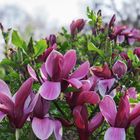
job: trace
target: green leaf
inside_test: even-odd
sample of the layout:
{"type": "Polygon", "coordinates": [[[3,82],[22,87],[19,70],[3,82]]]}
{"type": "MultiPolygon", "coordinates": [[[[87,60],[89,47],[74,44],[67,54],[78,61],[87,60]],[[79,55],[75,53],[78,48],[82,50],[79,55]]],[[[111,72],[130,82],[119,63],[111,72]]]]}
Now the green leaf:
{"type": "Polygon", "coordinates": [[[90,51],[94,51],[98,53],[101,57],[104,57],[104,52],[96,47],[91,41],[89,44],[88,42],[88,50],[90,51]]]}
{"type": "Polygon", "coordinates": [[[20,37],[19,33],[15,30],[13,30],[12,35],[12,42],[17,48],[21,48],[25,50],[26,50],[26,44],[24,40],[20,37]]]}
{"type": "Polygon", "coordinates": [[[39,40],[34,47],[35,57],[37,57],[43,53],[48,46],[47,45],[46,40],[42,39],[43,40],[39,40]]]}
{"type": "Polygon", "coordinates": [[[73,87],[69,87],[63,92],[67,93],[72,92],[77,92],[79,90],[73,87]]]}

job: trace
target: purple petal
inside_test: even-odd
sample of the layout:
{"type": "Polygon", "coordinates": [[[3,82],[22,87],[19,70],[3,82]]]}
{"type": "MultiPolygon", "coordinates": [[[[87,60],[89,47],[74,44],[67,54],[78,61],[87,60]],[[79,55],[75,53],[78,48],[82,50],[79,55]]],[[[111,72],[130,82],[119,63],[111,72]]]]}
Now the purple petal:
{"type": "Polygon", "coordinates": [[[81,129],[84,129],[86,126],[88,122],[88,115],[87,108],[84,106],[76,106],[73,111],[74,120],[77,127],[81,129]]]}
{"type": "Polygon", "coordinates": [[[97,113],[96,116],[93,117],[90,121],[88,127],[89,132],[91,133],[97,129],[102,123],[104,119],[101,113],[97,113]]]}
{"type": "Polygon", "coordinates": [[[101,101],[99,105],[100,109],[100,110],[102,114],[105,118],[107,121],[108,122],[109,122],[111,126],[114,126],[115,122],[116,114],[117,114],[116,105],[114,101],[111,97],[107,95],[107,96],[104,97],[102,101],[101,101]]]}
{"type": "Polygon", "coordinates": [[[61,91],[61,87],[60,82],[57,82],[45,81],[42,85],[39,90],[40,95],[45,99],[48,100],[56,100],[54,99],[58,98],[58,96],[59,96],[61,91]]]}
{"type": "Polygon", "coordinates": [[[0,79],[0,92],[10,97],[11,99],[11,94],[10,90],[8,86],[4,81],[0,79]]]}
{"type": "Polygon", "coordinates": [[[117,37],[117,41],[116,39],[117,43],[123,43],[125,39],[125,36],[123,35],[118,35],[117,37]]]}
{"type": "Polygon", "coordinates": [[[88,61],[87,61],[81,65],[80,66],[70,77],[71,78],[82,79],[83,78],[88,74],[90,65],[88,61]]]}
{"type": "Polygon", "coordinates": [[[81,105],[85,103],[95,104],[99,103],[100,99],[99,95],[93,91],[85,91],[81,92],[79,96],[78,95],[77,105],[81,105]]]}
{"type": "Polygon", "coordinates": [[[0,113],[0,123],[6,115],[5,113],[1,112],[0,113]]]}
{"type": "Polygon", "coordinates": [[[140,103],[138,103],[133,109],[131,113],[130,112],[130,116],[129,120],[130,122],[137,118],[140,114],[140,103]]]}
{"type": "Polygon", "coordinates": [[[34,116],[41,118],[47,115],[48,112],[50,107],[50,102],[46,100],[39,95],[38,100],[36,104],[33,112],[34,114],[34,116]]]}
{"type": "Polygon", "coordinates": [[[130,87],[127,91],[128,94],[130,98],[137,99],[137,92],[135,87],[130,87]]]}
{"type": "Polygon", "coordinates": [[[136,127],[139,122],[140,122],[140,116],[137,117],[130,122],[130,124],[135,127],[136,127]]]}
{"type": "Polygon", "coordinates": [[[81,90],[84,91],[89,91],[92,86],[92,82],[91,84],[90,80],[81,80],[82,84],[81,90]]]}
{"type": "Polygon", "coordinates": [[[41,69],[40,67],[40,72],[41,76],[44,80],[44,81],[48,79],[48,77],[46,69],[45,64],[42,64],[41,69]]]}
{"type": "Polygon", "coordinates": [[[123,95],[125,96],[121,97],[119,104],[118,111],[116,116],[115,125],[116,127],[120,127],[125,128],[127,125],[129,117],[130,109],[130,107],[128,97],[127,95],[123,95]]]}
{"type": "Polygon", "coordinates": [[[74,50],[69,50],[64,56],[64,62],[63,67],[63,71],[62,75],[63,73],[63,78],[66,78],[70,72],[74,67],[76,63],[76,58],[77,60],[76,55],[76,51],[74,50]]]}
{"type": "Polygon", "coordinates": [[[24,106],[24,112],[27,114],[31,113],[33,110],[38,100],[39,94],[36,94],[34,98],[31,100],[29,105],[27,105],[29,106],[25,108],[24,106]]]}
{"type": "Polygon", "coordinates": [[[137,39],[132,38],[128,38],[128,41],[129,45],[133,45],[136,40],[137,39]]]}
{"type": "Polygon", "coordinates": [[[60,123],[61,122],[56,120],[52,122],[54,122],[54,133],[56,140],[62,140],[62,124],[60,123]]]}
{"type": "Polygon", "coordinates": [[[117,78],[121,78],[126,74],[127,70],[127,67],[125,63],[119,60],[113,65],[112,69],[113,73],[119,77],[117,78]]]}
{"type": "Polygon", "coordinates": [[[27,68],[29,74],[34,80],[38,81],[35,70],[34,70],[28,63],[27,68]]]}
{"type": "Polygon", "coordinates": [[[55,50],[53,50],[48,57],[45,64],[46,70],[49,76],[52,78],[58,79],[60,77],[62,69],[63,62],[63,58],[64,59],[62,54],[55,50]]]}
{"type": "Polygon", "coordinates": [[[31,78],[30,78],[24,82],[16,93],[13,98],[14,101],[15,99],[15,107],[20,110],[22,110],[24,107],[25,102],[28,97],[30,94],[32,90],[33,79],[31,78]]]}
{"type": "Polygon", "coordinates": [[[123,128],[117,128],[111,127],[109,128],[108,128],[105,134],[104,139],[105,140],[126,140],[125,129],[123,128]]]}
{"type": "Polygon", "coordinates": [[[107,94],[108,94],[112,97],[114,97],[116,93],[115,90],[111,91],[111,93],[108,93],[108,92],[114,84],[115,80],[114,78],[110,79],[104,80],[99,80],[98,87],[100,95],[104,96],[103,97],[107,94]]]}
{"type": "Polygon", "coordinates": [[[82,82],[75,78],[72,78],[67,80],[69,84],[70,84],[74,87],[78,89],[82,87],[82,82]]]}
{"type": "Polygon", "coordinates": [[[54,128],[52,120],[51,120],[48,118],[41,119],[34,117],[32,123],[32,128],[34,133],[39,139],[44,140],[48,139],[51,135],[53,132],[53,128],[54,128]]]}
{"type": "Polygon", "coordinates": [[[14,108],[14,104],[12,100],[6,95],[2,93],[0,93],[0,111],[2,111],[4,113],[9,114],[7,113],[12,113],[14,108]]]}

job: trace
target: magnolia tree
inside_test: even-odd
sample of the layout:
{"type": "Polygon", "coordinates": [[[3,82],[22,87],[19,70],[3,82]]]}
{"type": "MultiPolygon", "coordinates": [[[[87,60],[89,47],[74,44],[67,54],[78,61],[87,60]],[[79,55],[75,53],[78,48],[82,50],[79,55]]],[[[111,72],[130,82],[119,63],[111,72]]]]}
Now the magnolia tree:
{"type": "Polygon", "coordinates": [[[19,34],[16,30],[8,29],[6,32],[1,23],[1,29],[5,42],[5,59],[1,60],[0,67],[1,76],[0,85],[0,118],[1,122],[0,133],[0,138],[4,140],[23,140],[27,139],[34,140],[40,139],[41,140],[53,139],[60,140],[75,140],[73,139],[87,140],[91,139],[96,140],[125,140],[140,139],[140,98],[139,94],[140,90],[139,76],[140,68],[140,48],[135,46],[139,44],[140,38],[140,30],[124,25],[115,25],[116,18],[114,14],[109,23],[105,24],[102,21],[101,10],[97,14],[88,8],[87,11],[88,20],[80,19],[73,21],[70,25],[70,33],[64,27],[61,32],[56,35],[52,35],[38,41],[34,41],[32,36],[27,43],[19,34]]]}

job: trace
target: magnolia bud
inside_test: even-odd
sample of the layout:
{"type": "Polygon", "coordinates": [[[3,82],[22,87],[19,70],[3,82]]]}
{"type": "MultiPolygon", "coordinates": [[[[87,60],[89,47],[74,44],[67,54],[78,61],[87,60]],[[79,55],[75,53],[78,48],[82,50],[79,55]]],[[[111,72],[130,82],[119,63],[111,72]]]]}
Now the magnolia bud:
{"type": "Polygon", "coordinates": [[[117,75],[118,78],[122,78],[125,74],[127,71],[127,67],[125,63],[119,60],[113,65],[112,70],[115,75],[117,75]]]}
{"type": "Polygon", "coordinates": [[[81,31],[83,28],[85,24],[85,20],[83,19],[77,19],[76,21],[72,21],[72,23],[70,25],[70,30],[72,35],[74,35],[81,31]]]}

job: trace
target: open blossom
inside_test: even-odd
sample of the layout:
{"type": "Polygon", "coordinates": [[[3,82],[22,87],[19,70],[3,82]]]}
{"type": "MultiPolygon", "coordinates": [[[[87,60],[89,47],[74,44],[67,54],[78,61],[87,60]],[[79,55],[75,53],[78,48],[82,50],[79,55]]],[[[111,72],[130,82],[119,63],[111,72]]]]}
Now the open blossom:
{"type": "Polygon", "coordinates": [[[96,67],[92,67],[91,69],[94,75],[95,75],[93,79],[92,77],[93,81],[94,79],[93,84],[97,83],[96,84],[96,85],[93,86],[96,87],[96,91],[99,91],[100,94],[103,98],[105,95],[109,95],[113,97],[116,95],[116,90],[114,89],[111,90],[111,88],[115,85],[116,81],[114,77],[113,76],[112,72],[107,63],[106,63],[102,66],[104,67],[98,67],[100,66],[96,67]],[[95,81],[95,79],[96,79],[98,80],[95,81]]]}
{"type": "Polygon", "coordinates": [[[4,116],[7,116],[12,127],[17,128],[22,128],[22,127],[29,116],[32,112],[37,101],[38,97],[38,95],[36,95],[33,99],[29,101],[30,96],[32,91],[32,86],[33,80],[32,78],[28,78],[30,79],[26,80],[15,94],[12,98],[12,96],[8,86],[4,81],[0,80],[0,109],[1,113],[0,118],[2,120],[4,116]]]}
{"type": "Polygon", "coordinates": [[[44,99],[40,96],[39,97],[33,111],[33,116],[31,117],[32,123],[32,128],[34,133],[39,139],[44,140],[48,139],[52,134],[54,131],[54,133],[56,140],[62,140],[62,126],[60,121],[53,119],[48,115],[48,111],[50,107],[50,102],[44,99]]]}
{"type": "Polygon", "coordinates": [[[80,140],[88,140],[90,135],[101,125],[103,121],[103,117],[101,113],[97,113],[91,120],[88,120],[88,111],[86,106],[84,105],[78,105],[80,106],[76,106],[73,111],[73,113],[75,124],[78,130],[79,134],[80,140]]]}
{"type": "Polygon", "coordinates": [[[109,123],[111,127],[107,129],[106,134],[105,132],[104,140],[125,140],[126,135],[125,134],[125,127],[126,129],[129,121],[129,119],[130,107],[127,95],[126,95],[122,97],[119,104],[118,111],[117,111],[115,102],[114,101],[110,96],[105,96],[102,101],[101,101],[99,105],[100,109],[100,110],[102,114],[105,118],[108,123],[109,123]]]}
{"type": "Polygon", "coordinates": [[[106,121],[110,124],[110,128],[108,128],[105,134],[104,139],[107,140],[125,140],[126,138],[125,129],[127,129],[132,124],[136,126],[135,129],[135,135],[137,139],[138,140],[140,139],[139,131],[138,131],[140,128],[139,129],[140,115],[140,103],[136,104],[132,110],[131,112],[130,108],[130,104],[128,99],[129,96],[127,92],[126,93],[123,97],[121,97],[118,108],[118,112],[116,106],[116,105],[113,99],[109,96],[108,95],[104,97],[102,101],[101,101],[99,105],[100,109],[100,110],[106,121]]]}
{"type": "MultiPolygon", "coordinates": [[[[53,50],[48,57],[45,63],[45,64],[42,65],[41,69],[42,81],[42,85],[39,91],[40,95],[45,99],[49,100],[53,100],[57,98],[59,96],[63,86],[68,86],[68,83],[72,85],[77,88],[80,88],[82,85],[83,84],[79,81],[82,79],[86,76],[89,70],[89,62],[87,61],[81,65],[80,65],[78,69],[76,70],[71,74],[70,73],[76,64],[76,53],[74,50],[70,50],[64,55],[55,50],[53,50]]],[[[35,79],[37,79],[36,73],[34,71],[29,65],[28,67],[28,71],[31,76],[35,79]]]]}

